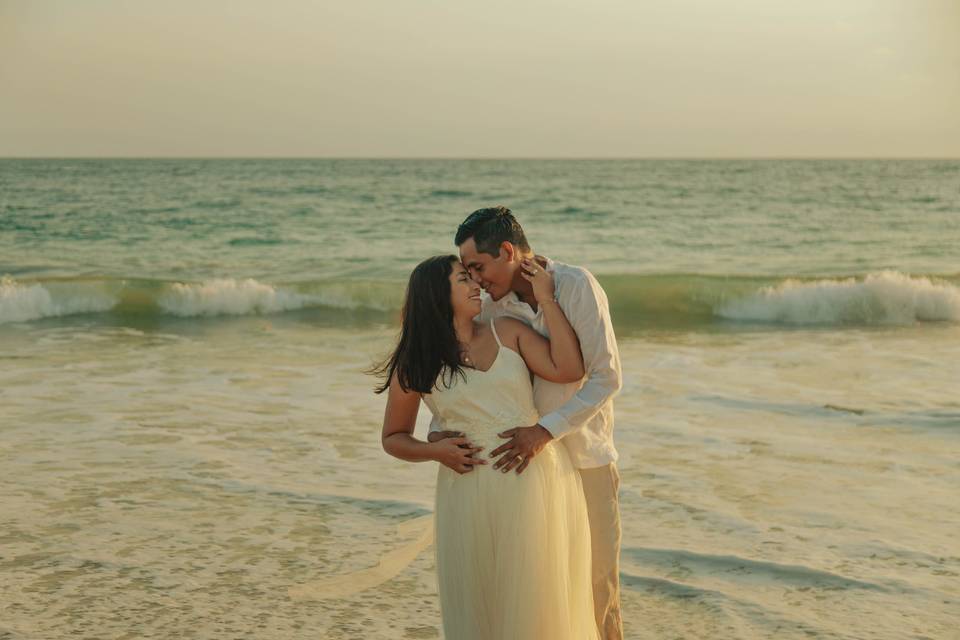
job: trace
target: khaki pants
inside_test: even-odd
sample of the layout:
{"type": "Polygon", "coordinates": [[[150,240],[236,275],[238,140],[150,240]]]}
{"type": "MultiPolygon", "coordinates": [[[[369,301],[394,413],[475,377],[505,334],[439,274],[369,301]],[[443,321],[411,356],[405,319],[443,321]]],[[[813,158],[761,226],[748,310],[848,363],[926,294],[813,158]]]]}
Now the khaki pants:
{"type": "Polygon", "coordinates": [[[595,615],[601,640],[622,640],[623,634],[620,604],[619,571],[619,559],[621,540],[621,529],[618,493],[620,478],[615,463],[604,466],[579,470],[587,503],[592,545],[592,568],[595,615]]]}

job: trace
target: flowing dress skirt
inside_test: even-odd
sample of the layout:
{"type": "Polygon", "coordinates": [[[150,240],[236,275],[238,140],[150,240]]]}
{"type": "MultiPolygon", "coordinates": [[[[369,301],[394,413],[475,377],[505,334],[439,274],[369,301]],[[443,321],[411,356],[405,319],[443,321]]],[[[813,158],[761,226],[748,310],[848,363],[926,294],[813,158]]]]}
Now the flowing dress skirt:
{"type": "Polygon", "coordinates": [[[580,477],[562,444],[552,441],[533,459],[523,473],[494,471],[492,462],[462,475],[440,465],[436,495],[436,558],[443,627],[447,640],[590,640],[598,637],[594,615],[591,576],[591,549],[589,525],[580,477]]]}

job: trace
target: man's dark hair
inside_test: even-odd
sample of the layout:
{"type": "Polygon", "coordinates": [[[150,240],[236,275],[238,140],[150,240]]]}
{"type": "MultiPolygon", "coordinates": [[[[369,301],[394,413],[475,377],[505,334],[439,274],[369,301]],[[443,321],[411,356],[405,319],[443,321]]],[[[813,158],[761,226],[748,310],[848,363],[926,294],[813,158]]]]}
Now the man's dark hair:
{"type": "Polygon", "coordinates": [[[458,228],[455,237],[455,244],[459,246],[472,237],[476,245],[478,252],[486,253],[494,257],[498,257],[500,253],[500,246],[502,242],[509,241],[524,252],[530,251],[530,247],[523,230],[509,208],[501,206],[479,209],[470,214],[458,228]]]}

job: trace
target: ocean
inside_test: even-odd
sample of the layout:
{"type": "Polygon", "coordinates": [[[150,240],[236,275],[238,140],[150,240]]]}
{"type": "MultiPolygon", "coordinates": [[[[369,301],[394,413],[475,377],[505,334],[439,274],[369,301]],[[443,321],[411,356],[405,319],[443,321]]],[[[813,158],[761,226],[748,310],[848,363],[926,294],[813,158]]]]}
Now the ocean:
{"type": "MultiPolygon", "coordinates": [[[[624,387],[615,403],[623,525],[622,580],[626,637],[639,638],[960,638],[960,282],[960,160],[624,160],[0,159],[0,603],[0,639],[101,638],[442,638],[429,534],[436,466],[399,462],[381,451],[379,437],[384,405],[365,370],[390,350],[409,269],[428,255],[457,252],[451,240],[459,222],[474,209],[503,203],[515,211],[536,252],[591,269],[607,292],[623,361],[624,387]]],[[[423,407],[417,431],[423,436],[430,416],[423,407]]]]}

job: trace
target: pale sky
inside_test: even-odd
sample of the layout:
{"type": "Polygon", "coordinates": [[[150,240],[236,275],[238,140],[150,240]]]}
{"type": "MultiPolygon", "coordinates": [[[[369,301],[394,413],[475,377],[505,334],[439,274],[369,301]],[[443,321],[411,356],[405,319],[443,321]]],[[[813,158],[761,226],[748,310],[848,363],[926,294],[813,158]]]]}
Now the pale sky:
{"type": "Polygon", "coordinates": [[[960,157],[960,0],[297,0],[0,0],[0,156],[576,157],[960,157]]]}

